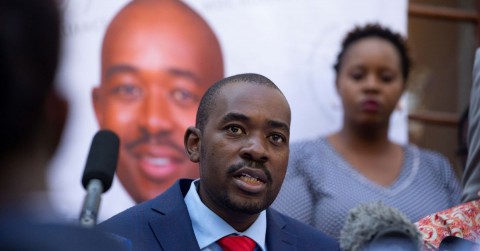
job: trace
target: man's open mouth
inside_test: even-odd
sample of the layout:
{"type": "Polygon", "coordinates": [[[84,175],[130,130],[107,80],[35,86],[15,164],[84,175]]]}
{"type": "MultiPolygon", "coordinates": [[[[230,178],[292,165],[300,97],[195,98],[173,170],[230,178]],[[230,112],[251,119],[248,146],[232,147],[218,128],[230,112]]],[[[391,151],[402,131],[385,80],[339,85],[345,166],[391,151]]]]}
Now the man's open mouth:
{"type": "Polygon", "coordinates": [[[243,181],[250,184],[254,185],[259,184],[264,184],[265,182],[265,181],[258,177],[255,177],[246,173],[241,173],[241,175],[236,177],[243,181]]]}

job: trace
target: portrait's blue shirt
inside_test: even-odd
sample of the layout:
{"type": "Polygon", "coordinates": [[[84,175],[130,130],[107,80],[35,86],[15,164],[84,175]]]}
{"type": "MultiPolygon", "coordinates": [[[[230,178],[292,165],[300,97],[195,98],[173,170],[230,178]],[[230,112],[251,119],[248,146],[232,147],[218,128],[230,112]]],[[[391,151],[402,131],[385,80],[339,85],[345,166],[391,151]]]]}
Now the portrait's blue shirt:
{"type": "Polygon", "coordinates": [[[195,236],[201,250],[210,251],[222,251],[221,247],[215,242],[219,239],[225,236],[233,234],[243,236],[247,236],[256,242],[257,246],[256,251],[266,251],[265,245],[266,227],[266,210],[262,211],[256,221],[244,232],[238,232],[226,222],[207,207],[201,200],[196,189],[196,185],[199,180],[195,180],[192,184],[187,194],[184,199],[191,219],[195,236]]]}

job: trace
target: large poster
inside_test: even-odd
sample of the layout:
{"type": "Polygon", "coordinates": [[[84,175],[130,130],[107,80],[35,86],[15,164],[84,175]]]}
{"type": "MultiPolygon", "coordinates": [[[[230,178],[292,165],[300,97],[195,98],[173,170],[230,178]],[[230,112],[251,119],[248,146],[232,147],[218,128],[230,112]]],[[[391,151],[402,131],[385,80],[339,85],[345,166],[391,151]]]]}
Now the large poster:
{"type": "MultiPolygon", "coordinates": [[[[333,132],[341,126],[342,108],[334,87],[333,64],[345,33],[356,25],[377,21],[405,35],[407,26],[407,0],[392,1],[372,0],[351,1],[347,0],[328,1],[320,0],[188,0],[183,2],[204,20],[218,40],[223,61],[223,75],[228,76],[239,73],[254,72],[268,77],[279,86],[287,98],[292,109],[291,141],[320,136],[333,132]]],[[[48,177],[52,202],[56,210],[67,219],[77,220],[85,193],[80,181],[92,138],[104,119],[94,108],[93,89],[100,86],[104,77],[102,73],[102,56],[102,42],[110,22],[129,1],[123,0],[64,0],[61,6],[64,14],[63,35],[63,56],[57,82],[70,102],[70,113],[61,145],[51,165],[48,177]]],[[[111,189],[102,198],[99,219],[103,220],[131,206],[140,199],[132,199],[133,192],[125,190],[126,181],[115,178],[111,189]]],[[[392,118],[390,136],[395,142],[407,143],[407,110],[406,99],[402,98],[392,118]]],[[[203,62],[202,67],[212,66],[215,56],[201,56],[203,62]]],[[[122,22],[117,28],[119,33],[126,32],[129,26],[122,22]]],[[[191,96],[184,91],[179,91],[175,96],[183,99],[191,96]]],[[[112,50],[106,54],[112,57],[119,57],[118,50],[112,50]]],[[[145,11],[136,20],[148,17],[145,11]]],[[[167,53],[173,53],[177,49],[169,48],[167,53]]],[[[176,112],[175,119],[184,116],[176,112]]],[[[135,89],[129,88],[128,93],[135,93],[135,89]]],[[[150,60],[156,59],[154,50],[150,60]]],[[[201,44],[198,38],[190,39],[201,44]]],[[[193,56],[190,51],[183,56],[193,56]]],[[[150,161],[162,162],[159,158],[150,161]]],[[[111,115],[113,110],[104,113],[111,115]]],[[[117,44],[124,40],[117,39],[117,44]]],[[[160,102],[157,106],[162,111],[160,102]]]]}

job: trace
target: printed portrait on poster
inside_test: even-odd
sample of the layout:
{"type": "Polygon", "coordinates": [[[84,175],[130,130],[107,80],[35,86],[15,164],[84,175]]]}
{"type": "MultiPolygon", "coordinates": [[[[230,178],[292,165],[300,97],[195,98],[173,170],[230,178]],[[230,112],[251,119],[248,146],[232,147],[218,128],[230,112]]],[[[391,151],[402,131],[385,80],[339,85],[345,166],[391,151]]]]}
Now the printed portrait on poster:
{"type": "MultiPolygon", "coordinates": [[[[333,63],[345,33],[354,26],[376,21],[406,35],[408,1],[364,0],[360,1],[276,0],[132,0],[63,0],[61,6],[64,18],[62,30],[63,50],[57,81],[63,92],[70,101],[70,113],[60,147],[49,169],[49,191],[55,209],[67,219],[75,220],[78,216],[85,192],[80,182],[92,137],[100,129],[109,129],[118,134],[121,143],[116,175],[112,188],[102,196],[99,219],[103,220],[135,204],[152,198],[161,193],[180,177],[197,178],[199,170],[197,166],[188,160],[183,147],[183,135],[186,128],[195,124],[195,115],[201,96],[210,85],[226,76],[250,72],[262,74],[277,84],[289,101],[292,111],[291,142],[328,134],[341,127],[342,108],[334,86],[333,63]]],[[[407,143],[407,112],[406,98],[402,98],[391,120],[390,137],[398,143],[407,143]]]]}

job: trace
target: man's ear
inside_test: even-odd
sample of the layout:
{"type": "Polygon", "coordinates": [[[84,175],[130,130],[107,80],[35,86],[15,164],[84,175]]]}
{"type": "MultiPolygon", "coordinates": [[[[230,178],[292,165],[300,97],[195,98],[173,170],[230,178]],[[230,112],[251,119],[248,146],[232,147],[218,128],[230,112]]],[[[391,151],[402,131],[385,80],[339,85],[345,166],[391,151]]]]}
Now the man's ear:
{"type": "Polygon", "coordinates": [[[189,127],[185,133],[184,140],[184,145],[190,160],[193,162],[198,163],[200,160],[200,151],[201,133],[199,129],[194,127],[189,127]]]}
{"type": "Polygon", "coordinates": [[[103,114],[101,104],[102,100],[100,90],[101,87],[96,87],[92,89],[92,103],[97,121],[101,128],[101,126],[103,123],[103,114]]]}

